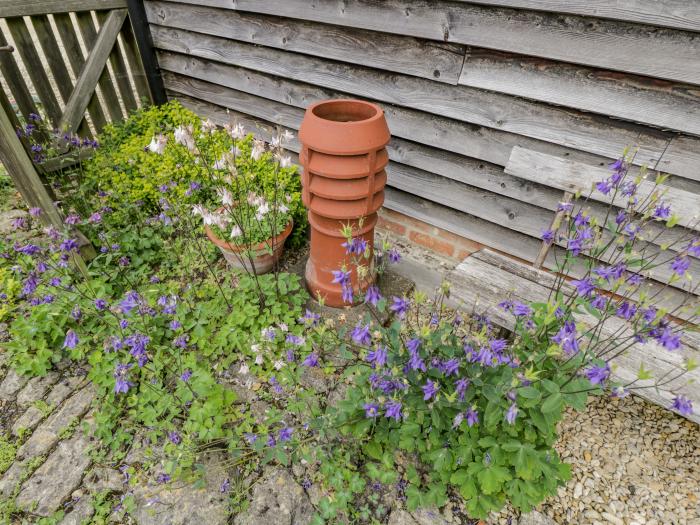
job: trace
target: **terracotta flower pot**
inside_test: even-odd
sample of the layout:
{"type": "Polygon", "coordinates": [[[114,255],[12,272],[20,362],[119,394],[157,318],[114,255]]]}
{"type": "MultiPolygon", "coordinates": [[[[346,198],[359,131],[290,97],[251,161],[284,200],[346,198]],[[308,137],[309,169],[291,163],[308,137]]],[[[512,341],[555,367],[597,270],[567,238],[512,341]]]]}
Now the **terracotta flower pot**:
{"type": "MultiPolygon", "coordinates": [[[[311,105],[306,111],[299,133],[302,148],[300,159],[304,169],[302,177],[302,199],[307,208],[311,232],[310,254],[306,267],[306,284],[313,296],[320,294],[328,306],[343,307],[341,284],[333,283],[332,272],[351,262],[341,245],[344,241],[341,230],[344,225],[352,225],[356,237],[362,237],[368,242],[370,253],[369,264],[373,259],[374,228],[377,221],[377,210],[383,205],[388,155],[385,147],[389,141],[390,134],[382,109],[375,104],[361,100],[341,100],[324,101],[311,105]]],[[[374,273],[370,267],[370,279],[364,279],[361,288],[365,289],[371,282],[374,273]]],[[[358,289],[357,275],[354,269],[351,275],[354,289],[358,289]]]]}
{"type": "Polygon", "coordinates": [[[247,252],[249,248],[245,245],[235,245],[219,238],[209,226],[205,226],[205,231],[208,238],[219,248],[227,262],[232,267],[242,269],[253,272],[258,275],[264,274],[270,272],[281,256],[284,250],[284,245],[293,228],[293,222],[291,218],[285,229],[272,240],[262,242],[250,247],[250,256],[247,252]],[[274,247],[272,253],[269,252],[273,245],[274,247]]]}

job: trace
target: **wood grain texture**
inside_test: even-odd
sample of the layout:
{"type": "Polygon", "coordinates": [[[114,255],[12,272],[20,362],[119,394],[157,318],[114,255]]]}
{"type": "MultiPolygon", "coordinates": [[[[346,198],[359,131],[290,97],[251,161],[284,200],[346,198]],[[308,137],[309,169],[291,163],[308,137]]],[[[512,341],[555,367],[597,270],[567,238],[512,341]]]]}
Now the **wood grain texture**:
{"type": "MultiPolygon", "coordinates": [[[[35,104],[30,94],[29,89],[22,74],[21,74],[13,53],[0,53],[0,69],[2,72],[3,78],[11,95],[23,116],[27,122],[31,113],[37,113],[35,104]]],[[[0,46],[4,46],[8,45],[8,40],[0,28],[0,46]]]]}
{"type": "MultiPolygon", "coordinates": [[[[83,117],[88,104],[94,92],[98,82],[105,72],[107,63],[127,14],[125,9],[111,11],[102,26],[80,74],[76,82],[75,88],[66,105],[59,128],[74,131],[83,117]]],[[[119,101],[116,96],[107,100],[107,104],[111,107],[116,105],[120,115],[119,101]]]]}
{"type": "MultiPolygon", "coordinates": [[[[77,79],[85,63],[85,59],[78,39],[77,30],[68,14],[55,14],[54,20],[67,57],[74,75],[77,79]]],[[[93,94],[87,107],[90,118],[95,129],[98,133],[102,130],[107,121],[96,94],[93,94]]]]}
{"type": "MultiPolygon", "coordinates": [[[[532,205],[528,201],[524,202],[460,183],[458,177],[451,179],[398,163],[392,167],[388,184],[402,190],[411,192],[426,199],[510,228],[538,239],[543,229],[551,222],[552,212],[532,205]]],[[[286,127],[297,129],[303,116],[303,108],[309,101],[297,108],[278,102],[262,99],[258,96],[228,89],[222,89],[218,86],[195,79],[166,73],[164,79],[166,87],[173,91],[204,100],[286,127]]],[[[658,254],[658,248],[642,242],[640,247],[648,257],[658,254]]],[[[664,266],[655,272],[657,278],[665,282],[670,276],[670,270],[664,266]]],[[[700,262],[694,261],[691,271],[700,275],[700,262]]],[[[416,129],[406,129],[406,136],[416,136],[416,129]]],[[[397,126],[389,119],[390,129],[396,130],[397,126]]],[[[673,287],[683,288],[685,282],[678,282],[673,287]]],[[[555,211],[557,205],[552,201],[550,208],[555,211]]],[[[602,208],[596,212],[601,216],[605,213],[602,208]]],[[[415,126],[425,125],[422,121],[415,126]]]]}
{"type": "Polygon", "coordinates": [[[140,101],[151,101],[151,95],[140,54],[130,19],[123,25],[121,36],[121,41],[129,68],[136,88],[136,92],[140,101]]]}
{"type": "Polygon", "coordinates": [[[614,117],[655,127],[700,135],[700,90],[692,86],[615,72],[590,68],[528,57],[470,48],[458,83],[468,86],[522,97],[614,117]]]}
{"type": "MultiPolygon", "coordinates": [[[[511,230],[503,226],[428,200],[388,186],[386,190],[385,206],[451,232],[514,255],[530,262],[534,260],[542,243],[540,239],[511,230]]],[[[186,106],[205,118],[211,118],[217,123],[221,124],[235,120],[242,122],[246,129],[264,137],[269,137],[278,126],[296,132],[300,123],[289,117],[284,109],[269,113],[255,113],[256,102],[255,97],[242,98],[243,106],[226,105],[232,100],[217,99],[220,105],[207,102],[196,96],[192,97],[177,91],[168,91],[168,97],[177,99],[186,106]],[[274,123],[269,117],[275,118],[274,123]]],[[[670,311],[676,309],[685,300],[685,294],[679,290],[664,287],[650,280],[647,292],[657,294],[659,304],[670,311]]],[[[545,268],[555,268],[557,259],[562,260],[564,251],[555,245],[550,251],[544,263],[545,268]]],[[[572,268],[571,276],[580,278],[587,272],[586,265],[581,262],[572,268]]],[[[295,137],[290,144],[290,150],[299,151],[299,146],[295,137]]],[[[393,159],[388,168],[390,172],[400,166],[393,159]]],[[[394,137],[389,148],[391,157],[396,150],[394,137]]],[[[688,314],[684,311],[678,316],[684,319],[688,318],[688,314]]]]}
{"type": "MultiPolygon", "coordinates": [[[[103,68],[99,78],[98,85],[104,101],[103,112],[106,108],[105,114],[109,114],[110,120],[114,122],[119,121],[124,117],[118,102],[118,97],[113,80],[107,69],[103,68]]],[[[76,14],[77,21],[80,32],[88,53],[93,49],[96,44],[98,37],[94,20],[90,12],[82,12],[76,14]]]]}
{"type": "Polygon", "coordinates": [[[528,9],[604,18],[693,31],[700,31],[700,3],[686,0],[570,0],[476,0],[468,2],[484,5],[528,9]]]}
{"type": "MultiPolygon", "coordinates": [[[[122,102],[126,110],[127,114],[134,110],[138,107],[129,76],[129,70],[122,54],[118,39],[116,36],[113,48],[109,56],[109,60],[119,93],[122,102]]],[[[106,23],[109,16],[109,12],[97,12],[97,18],[101,28],[106,23]]],[[[122,27],[127,24],[123,22],[122,27]]]]}
{"type": "MultiPolygon", "coordinates": [[[[625,207],[628,199],[619,192],[614,197],[612,191],[608,196],[596,190],[591,193],[591,188],[598,182],[609,177],[610,173],[606,170],[518,147],[515,147],[505,169],[506,173],[530,180],[534,179],[548,186],[575,193],[579,191],[598,201],[608,203],[613,202],[616,206],[625,207]]],[[[653,192],[657,192],[661,201],[671,204],[673,213],[678,214],[678,224],[700,232],[700,199],[698,195],[673,188],[660,189],[651,182],[645,180],[638,183],[638,195],[645,197],[653,192]]]]}
{"type": "Polygon", "coordinates": [[[228,9],[288,17],[457,43],[535,56],[695,84],[700,84],[700,62],[696,59],[700,51],[700,35],[671,29],[651,28],[642,25],[610,21],[597,18],[555,14],[452,2],[441,2],[438,9],[430,0],[338,0],[315,2],[300,0],[286,0],[282,2],[270,2],[263,0],[182,0],[189,4],[213,6],[228,9]]]}
{"type": "Polygon", "coordinates": [[[7,20],[7,24],[11,35],[17,47],[16,51],[18,52],[25,67],[26,72],[31,80],[34,89],[52,125],[57,126],[61,113],[60,105],[51,85],[34,43],[25,22],[22,18],[12,18],[7,20]]]}
{"type": "Polygon", "coordinates": [[[48,14],[119,8],[126,7],[126,0],[4,0],[0,6],[0,18],[19,16],[28,16],[48,14]]]}
{"type": "MultiPolygon", "coordinates": [[[[452,295],[461,299],[468,305],[478,304],[478,309],[486,312],[489,317],[497,323],[512,329],[514,325],[512,317],[497,306],[503,299],[511,298],[523,301],[546,302],[550,290],[545,284],[552,279],[551,275],[487,250],[483,250],[464,260],[449,276],[452,295]]],[[[653,341],[632,345],[627,352],[615,358],[614,377],[624,384],[634,381],[641,364],[651,371],[656,379],[668,374],[671,378],[683,370],[684,359],[690,358],[697,360],[700,355],[699,349],[685,346],[678,352],[669,352],[653,341]]],[[[635,393],[665,407],[669,407],[674,396],[681,392],[688,396],[696,403],[700,400],[700,391],[687,381],[696,383],[700,377],[700,370],[697,369],[668,384],[662,391],[651,388],[637,389],[635,393]]],[[[622,340],[632,334],[631,328],[618,318],[611,318],[602,325],[601,334],[602,339],[612,337],[622,340]]],[[[589,315],[576,315],[577,323],[590,328],[596,326],[597,320],[589,315]]],[[[652,380],[639,382],[637,386],[648,386],[654,384],[652,380]]],[[[700,423],[700,415],[693,415],[691,419],[700,423]]],[[[571,289],[566,287],[570,294],[571,289]]]]}
{"type": "Polygon", "coordinates": [[[146,12],[151,23],[214,35],[305,54],[325,57],[426,78],[440,82],[456,84],[463,63],[464,51],[463,46],[425,41],[410,37],[400,37],[357,29],[348,29],[274,17],[253,15],[226,10],[164,2],[146,2],[146,12]]]}
{"type": "MultiPolygon", "coordinates": [[[[156,46],[208,59],[215,59],[281,77],[276,86],[280,96],[288,91],[289,78],[322,87],[455,119],[610,158],[617,158],[628,144],[639,144],[640,150],[634,161],[640,164],[659,165],[659,169],[695,180],[700,180],[700,139],[686,136],[682,142],[671,134],[621,123],[611,118],[590,116],[479,89],[439,84],[423,79],[401,75],[392,75],[377,70],[242,44],[215,37],[153,27],[153,33],[156,46]]],[[[196,61],[180,56],[161,56],[162,66],[211,81],[235,81],[237,76],[261,78],[251,71],[242,71],[204,60],[196,61]]]]}

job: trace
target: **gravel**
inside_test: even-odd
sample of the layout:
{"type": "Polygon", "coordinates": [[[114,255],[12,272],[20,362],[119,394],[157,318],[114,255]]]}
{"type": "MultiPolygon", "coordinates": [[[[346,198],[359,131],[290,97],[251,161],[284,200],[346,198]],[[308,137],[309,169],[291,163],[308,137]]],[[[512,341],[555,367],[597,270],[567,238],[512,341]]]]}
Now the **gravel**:
{"type": "MultiPolygon", "coordinates": [[[[700,426],[632,395],[623,399],[592,398],[586,412],[568,411],[559,428],[560,439],[556,447],[562,458],[572,466],[572,478],[566,486],[560,488],[558,495],[544,502],[537,510],[554,519],[558,524],[605,525],[700,525],[700,426]]],[[[492,516],[488,523],[503,525],[514,522],[514,510],[506,508],[501,513],[492,516]]]]}

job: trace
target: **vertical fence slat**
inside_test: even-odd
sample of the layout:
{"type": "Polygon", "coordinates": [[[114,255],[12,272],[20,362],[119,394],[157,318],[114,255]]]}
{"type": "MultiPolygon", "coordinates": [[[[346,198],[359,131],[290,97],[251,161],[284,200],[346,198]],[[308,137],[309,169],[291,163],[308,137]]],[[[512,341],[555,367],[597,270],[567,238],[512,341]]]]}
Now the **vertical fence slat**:
{"type": "MultiPolygon", "coordinates": [[[[69,14],[55,14],[54,18],[61,40],[75,76],[78,77],[84,65],[85,61],[76,32],[76,29],[69,14]]],[[[105,125],[107,120],[99,102],[97,94],[94,94],[87,108],[91,119],[96,131],[99,133],[105,125]]]]}
{"type": "Polygon", "coordinates": [[[151,96],[143,66],[131,24],[130,16],[122,29],[121,35],[125,53],[127,60],[134,82],[138,96],[141,101],[146,100],[151,101],[151,96]]]}
{"type": "MultiPolygon", "coordinates": [[[[128,73],[128,69],[120,50],[118,38],[115,43],[109,59],[113,73],[116,78],[116,82],[121,98],[128,113],[137,108],[137,105],[128,73]]],[[[102,27],[108,14],[105,10],[97,13],[99,24],[102,27]]],[[[124,25],[128,24],[126,21],[124,25]]]]}
{"type": "MultiPolygon", "coordinates": [[[[37,113],[37,109],[28,87],[24,79],[14,58],[14,53],[2,52],[0,55],[0,65],[5,81],[17,104],[22,115],[27,121],[30,113],[37,113]]],[[[1,30],[0,33],[0,46],[7,46],[8,42],[1,30]]]]}
{"type": "MultiPolygon", "coordinates": [[[[116,91],[110,75],[106,67],[105,67],[100,77],[98,84],[103,96],[106,107],[112,121],[117,122],[123,118],[116,91]]],[[[92,16],[90,12],[76,14],[80,30],[87,49],[91,50],[97,38],[97,34],[92,16]]]]}
{"type": "MultiPolygon", "coordinates": [[[[48,66],[52,73],[64,103],[69,99],[73,89],[73,83],[69,74],[66,63],[61,53],[60,47],[47,16],[35,16],[30,19],[38,38],[41,47],[48,62],[48,66]]],[[[90,136],[90,131],[84,119],[77,131],[80,136],[90,136]]]]}
{"type": "Polygon", "coordinates": [[[61,110],[33,41],[23,18],[10,18],[6,20],[12,37],[16,44],[17,49],[26,69],[26,71],[47,114],[54,126],[58,125],[61,115],[61,110]]]}
{"type": "Polygon", "coordinates": [[[149,23],[147,17],[143,0],[127,0],[128,11],[130,20],[137,45],[138,50],[147,80],[152,102],[158,105],[167,102],[167,98],[151,35],[149,23]]]}

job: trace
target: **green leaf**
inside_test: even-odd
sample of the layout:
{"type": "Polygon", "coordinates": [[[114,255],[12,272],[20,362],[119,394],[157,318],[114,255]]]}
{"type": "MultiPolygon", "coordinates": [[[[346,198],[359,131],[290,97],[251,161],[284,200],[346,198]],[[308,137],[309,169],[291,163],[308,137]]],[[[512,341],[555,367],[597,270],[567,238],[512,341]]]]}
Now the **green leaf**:
{"type": "Polygon", "coordinates": [[[374,440],[364,443],[363,449],[364,453],[373,459],[380,461],[382,459],[383,451],[381,444],[374,440]]]}
{"type": "Polygon", "coordinates": [[[504,482],[513,478],[510,473],[506,468],[492,464],[478,473],[477,476],[478,481],[481,488],[485,494],[493,494],[499,492],[504,482]]]}
{"type": "Polygon", "coordinates": [[[563,399],[561,393],[557,392],[547,397],[542,404],[541,411],[544,413],[554,412],[560,410],[563,404],[563,399]]]}

